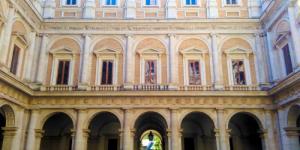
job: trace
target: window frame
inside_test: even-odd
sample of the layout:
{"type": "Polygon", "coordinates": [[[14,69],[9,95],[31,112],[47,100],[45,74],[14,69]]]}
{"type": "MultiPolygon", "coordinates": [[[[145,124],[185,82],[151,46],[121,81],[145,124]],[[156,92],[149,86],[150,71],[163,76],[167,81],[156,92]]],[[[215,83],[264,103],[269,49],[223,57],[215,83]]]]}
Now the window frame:
{"type": "MultiPolygon", "coordinates": [[[[59,59],[57,63],[57,67],[56,70],[57,68],[56,79],[56,83],[54,84],[59,85],[68,85],[70,81],[69,82],[70,74],[71,69],[70,71],[71,65],[71,61],[67,59],[59,59]],[[69,66],[68,75],[67,84],[59,84],[57,83],[59,70],[59,66],[60,62],[69,62],[69,66]]],[[[63,73],[62,76],[64,76],[63,73]]],[[[64,82],[64,80],[61,81],[64,82]]]]}
{"type": "MultiPolygon", "coordinates": [[[[11,67],[12,60],[13,54],[13,50],[15,45],[19,47],[20,49],[18,61],[17,67],[17,71],[15,75],[14,73],[15,76],[22,78],[25,72],[24,69],[25,65],[24,65],[25,63],[23,62],[26,56],[27,51],[26,49],[28,45],[28,44],[25,38],[18,33],[13,33],[11,40],[10,46],[9,49],[10,49],[9,54],[8,66],[11,67]]],[[[10,67],[9,70],[10,72],[10,67]]]]}
{"type": "Polygon", "coordinates": [[[140,54],[140,84],[145,84],[145,61],[148,60],[155,60],[157,64],[156,65],[156,71],[157,79],[156,84],[158,85],[162,83],[162,79],[161,62],[161,52],[160,50],[150,49],[145,49],[147,50],[142,50],[140,54]]]}
{"type": "Polygon", "coordinates": [[[106,85],[116,85],[118,81],[118,72],[119,56],[119,52],[115,50],[107,49],[103,49],[101,50],[97,50],[93,53],[96,55],[96,72],[95,83],[97,86],[106,85]],[[112,79],[112,84],[102,84],[102,69],[103,61],[105,61],[106,60],[110,60],[113,62],[112,79]]]}
{"type": "MultiPolygon", "coordinates": [[[[244,86],[248,86],[253,84],[252,81],[251,71],[250,66],[250,61],[249,56],[252,51],[250,50],[246,50],[238,48],[235,48],[225,51],[227,59],[227,65],[229,85],[232,86],[240,86],[235,84],[234,83],[233,70],[232,65],[232,61],[235,60],[241,60],[244,62],[246,83],[245,84],[244,86]]],[[[242,86],[244,85],[239,85],[242,86]]]]}
{"type": "Polygon", "coordinates": [[[149,59],[145,59],[144,62],[144,70],[143,74],[144,78],[144,84],[155,84],[159,83],[157,82],[158,80],[158,68],[157,64],[158,66],[158,61],[156,60],[149,59]],[[155,76],[155,81],[156,83],[146,83],[146,69],[145,71],[146,67],[146,62],[150,61],[148,62],[152,61],[150,62],[155,62],[155,73],[154,71],[156,78],[155,76]]]}
{"type": "Polygon", "coordinates": [[[146,2],[148,0],[143,0],[142,6],[145,7],[160,7],[160,0],[156,0],[156,5],[147,5],[146,2]]]}
{"type": "Polygon", "coordinates": [[[67,4],[67,0],[61,0],[61,6],[64,7],[77,7],[75,6],[80,7],[81,0],[80,2],[80,0],[76,0],[76,4],[69,5],[67,4]]]}
{"type": "MultiPolygon", "coordinates": [[[[187,1],[188,0],[182,0],[182,3],[184,7],[192,7],[201,6],[201,4],[200,0],[195,0],[196,2],[196,4],[189,4],[188,6],[187,1]]],[[[191,1],[193,0],[189,0],[191,1]]]]}
{"type": "MultiPolygon", "coordinates": [[[[109,7],[107,8],[113,7],[111,8],[118,7],[119,7],[119,0],[115,0],[116,2],[116,4],[114,5],[108,5],[106,4],[106,0],[102,0],[102,3],[99,3],[104,7],[109,7]]],[[[113,0],[111,0],[111,1],[112,1],[113,0]]],[[[101,6],[100,5],[100,7],[101,7],[101,6]]]]}
{"type": "Polygon", "coordinates": [[[207,50],[203,50],[191,47],[183,50],[181,52],[183,56],[183,70],[184,86],[203,86],[207,85],[206,74],[206,67],[205,62],[206,56],[204,55],[207,55],[207,50]],[[189,62],[190,60],[194,60],[199,61],[200,65],[201,80],[201,84],[189,84],[189,72],[188,68],[189,62]]]}
{"type": "Polygon", "coordinates": [[[227,0],[222,0],[222,7],[238,7],[239,5],[239,7],[243,6],[242,0],[237,0],[237,4],[227,4],[227,0]]]}
{"type": "Polygon", "coordinates": [[[74,79],[73,81],[74,76],[75,60],[74,61],[75,55],[76,54],[70,53],[54,53],[56,52],[52,53],[53,57],[52,67],[51,74],[51,80],[50,85],[55,86],[59,84],[56,84],[57,80],[58,69],[59,61],[62,60],[66,61],[66,60],[70,61],[69,71],[68,84],[66,84],[66,86],[70,86],[74,85],[74,79]]]}

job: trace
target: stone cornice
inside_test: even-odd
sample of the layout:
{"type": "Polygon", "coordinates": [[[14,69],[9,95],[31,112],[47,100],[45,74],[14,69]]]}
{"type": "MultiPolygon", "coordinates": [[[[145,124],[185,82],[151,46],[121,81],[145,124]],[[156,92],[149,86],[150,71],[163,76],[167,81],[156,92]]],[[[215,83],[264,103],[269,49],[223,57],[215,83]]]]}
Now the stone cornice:
{"type": "Polygon", "coordinates": [[[298,84],[300,84],[300,71],[298,71],[298,72],[290,74],[288,77],[283,80],[278,82],[274,87],[269,90],[269,95],[273,95],[286,89],[287,89],[292,86],[298,84]]]}

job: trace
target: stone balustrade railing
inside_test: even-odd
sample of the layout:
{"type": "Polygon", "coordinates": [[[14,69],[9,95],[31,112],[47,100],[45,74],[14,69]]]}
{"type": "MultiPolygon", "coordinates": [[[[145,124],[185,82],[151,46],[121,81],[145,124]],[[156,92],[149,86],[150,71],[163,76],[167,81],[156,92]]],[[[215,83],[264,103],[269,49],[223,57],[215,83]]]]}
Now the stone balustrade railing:
{"type": "Polygon", "coordinates": [[[119,91],[123,90],[123,86],[117,85],[101,85],[97,86],[91,86],[89,90],[92,91],[119,91]]]}
{"type": "Polygon", "coordinates": [[[42,86],[40,90],[43,91],[74,91],[78,90],[78,87],[77,86],[63,85],[54,85],[52,86],[42,86]]]}
{"type": "Polygon", "coordinates": [[[224,89],[226,91],[256,91],[260,90],[259,86],[255,85],[234,85],[230,86],[225,86],[224,89]]]}
{"type": "Polygon", "coordinates": [[[188,85],[184,86],[179,86],[179,90],[182,91],[209,91],[213,90],[212,86],[210,85],[188,85]]]}
{"type": "Polygon", "coordinates": [[[139,85],[133,85],[133,90],[136,91],[168,91],[169,89],[169,85],[152,84],[151,84],[143,84],[139,85]]]}

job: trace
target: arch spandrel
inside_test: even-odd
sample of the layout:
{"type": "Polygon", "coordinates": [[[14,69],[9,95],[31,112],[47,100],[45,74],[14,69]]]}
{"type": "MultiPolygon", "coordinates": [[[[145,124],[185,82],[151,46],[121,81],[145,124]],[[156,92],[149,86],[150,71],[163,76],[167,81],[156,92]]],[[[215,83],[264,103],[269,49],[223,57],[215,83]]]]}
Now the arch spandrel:
{"type": "Polygon", "coordinates": [[[214,127],[217,127],[217,122],[216,113],[212,111],[206,110],[182,110],[180,114],[179,114],[180,116],[178,120],[178,124],[181,125],[184,119],[184,118],[193,113],[199,113],[204,115],[210,118],[214,125],[214,127]]]}
{"type": "Polygon", "coordinates": [[[41,120],[37,123],[36,128],[37,129],[43,129],[43,127],[45,123],[48,119],[56,114],[61,113],[65,114],[72,120],[72,124],[75,125],[76,123],[75,118],[76,120],[76,111],[72,110],[45,110],[47,111],[43,110],[39,110],[40,115],[39,116],[39,120],[41,120]]]}
{"type": "Polygon", "coordinates": [[[263,123],[263,113],[261,113],[257,111],[250,111],[240,110],[238,111],[232,111],[227,114],[226,119],[226,128],[229,129],[229,124],[231,119],[236,115],[240,114],[244,114],[248,115],[254,119],[255,119],[260,129],[263,130],[265,129],[265,125],[263,123]]]}
{"type": "Polygon", "coordinates": [[[85,120],[83,120],[84,122],[84,129],[88,129],[89,126],[92,121],[95,117],[98,117],[96,116],[103,113],[107,113],[111,114],[117,118],[120,124],[122,130],[123,124],[123,122],[122,124],[123,120],[122,113],[120,111],[116,110],[100,110],[102,111],[96,110],[92,110],[94,111],[89,111],[86,116],[87,116],[85,120]]]}
{"type": "Polygon", "coordinates": [[[135,128],[137,124],[136,124],[138,120],[139,119],[148,113],[154,113],[161,117],[162,121],[165,122],[166,128],[169,128],[170,126],[170,121],[168,116],[168,112],[163,110],[146,110],[138,112],[133,115],[132,116],[131,128],[133,129],[135,128]]]}

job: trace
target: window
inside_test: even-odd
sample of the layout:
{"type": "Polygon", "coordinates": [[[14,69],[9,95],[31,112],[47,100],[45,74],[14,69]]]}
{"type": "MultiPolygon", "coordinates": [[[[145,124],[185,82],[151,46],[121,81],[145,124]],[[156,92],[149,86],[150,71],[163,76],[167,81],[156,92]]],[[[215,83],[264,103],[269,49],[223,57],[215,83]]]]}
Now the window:
{"type": "Polygon", "coordinates": [[[77,4],[77,0],[66,0],[66,5],[76,5],[77,4]]]}
{"type": "Polygon", "coordinates": [[[199,61],[190,60],[188,63],[188,67],[189,79],[189,84],[192,85],[199,85],[201,84],[201,80],[200,63],[199,61]]]}
{"type": "Polygon", "coordinates": [[[289,74],[293,72],[293,70],[291,58],[289,50],[289,46],[288,44],[286,45],[282,48],[283,52],[285,65],[286,69],[286,73],[289,74]]]}
{"type": "Polygon", "coordinates": [[[232,60],[232,67],[233,79],[234,85],[246,85],[246,79],[245,70],[244,61],[242,60],[232,60]]]}
{"type": "Polygon", "coordinates": [[[111,60],[105,60],[104,62],[103,60],[102,67],[102,73],[101,84],[104,85],[111,85],[113,81],[112,78],[113,80],[113,61],[111,60]]]}
{"type": "Polygon", "coordinates": [[[145,63],[145,84],[156,84],[157,82],[157,62],[154,60],[146,60],[145,63]]]}
{"type": "Polygon", "coordinates": [[[184,4],[189,5],[197,5],[197,0],[185,0],[186,3],[184,4]]]}
{"type": "Polygon", "coordinates": [[[153,6],[157,5],[157,0],[146,0],[146,6],[153,6]]]}
{"type": "Polygon", "coordinates": [[[17,73],[19,58],[20,53],[20,49],[19,47],[15,45],[13,51],[12,59],[11,61],[11,65],[10,72],[16,75],[17,73]]]}
{"type": "Polygon", "coordinates": [[[111,6],[115,6],[116,4],[116,0],[106,0],[105,3],[105,5],[111,6]]]}
{"type": "Polygon", "coordinates": [[[57,79],[56,82],[57,85],[67,85],[68,83],[69,78],[70,66],[70,61],[68,60],[60,60],[58,63],[57,79]]]}
{"type": "Polygon", "coordinates": [[[230,5],[234,5],[238,4],[237,0],[226,0],[226,4],[230,5]]]}

